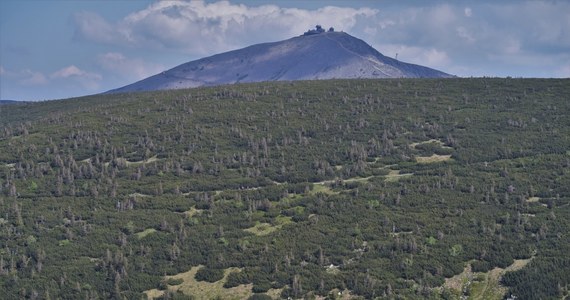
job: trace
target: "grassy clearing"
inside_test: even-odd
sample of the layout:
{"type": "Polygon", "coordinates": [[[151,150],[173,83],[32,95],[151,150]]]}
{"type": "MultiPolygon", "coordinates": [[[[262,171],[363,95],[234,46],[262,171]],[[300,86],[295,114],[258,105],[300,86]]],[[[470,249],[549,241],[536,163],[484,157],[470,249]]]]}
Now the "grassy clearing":
{"type": "MultiPolygon", "coordinates": [[[[345,289],[345,290],[334,289],[328,294],[334,295],[334,299],[345,300],[358,299],[362,299],[352,294],[349,290],[345,289]]],[[[321,300],[327,299],[325,297],[317,296],[316,299],[321,300]]]]}
{"type": "MultiPolygon", "coordinates": [[[[117,159],[121,161],[128,167],[137,166],[142,164],[146,164],[158,161],[159,160],[156,155],[152,157],[151,157],[146,160],[136,161],[129,161],[124,158],[119,158],[117,159]]],[[[80,161],[83,162],[89,162],[90,158],[80,161]]],[[[107,162],[103,164],[106,166],[110,166],[108,165],[111,163],[107,162]]]]}
{"type": "Polygon", "coordinates": [[[282,228],[283,226],[292,222],[292,218],[290,217],[282,216],[278,216],[276,219],[276,225],[272,225],[268,223],[258,223],[253,227],[244,230],[246,231],[254,234],[258,236],[262,236],[267,235],[277,230],[282,228]]]}
{"type": "Polygon", "coordinates": [[[158,159],[156,155],[152,157],[151,157],[146,160],[138,161],[132,161],[134,162],[129,161],[125,161],[127,166],[127,167],[140,165],[142,164],[146,164],[158,161],[158,159]]]}
{"type": "Polygon", "coordinates": [[[244,230],[251,233],[252,233],[258,236],[262,236],[267,235],[277,230],[276,226],[272,226],[271,224],[267,223],[257,223],[255,226],[244,230]]]}
{"type": "Polygon", "coordinates": [[[139,193],[133,193],[129,194],[129,197],[151,197],[151,195],[139,193]]]}
{"type": "Polygon", "coordinates": [[[444,142],[436,139],[430,139],[430,140],[419,142],[414,143],[410,144],[411,149],[412,148],[416,148],[419,145],[425,144],[434,143],[438,144],[441,148],[446,149],[452,149],[452,147],[447,146],[446,147],[444,142]]]}
{"type": "Polygon", "coordinates": [[[318,193],[329,194],[338,194],[338,192],[335,192],[328,186],[324,182],[322,183],[317,183],[313,184],[313,188],[310,192],[311,195],[314,195],[318,193]]]}
{"type": "Polygon", "coordinates": [[[358,182],[364,182],[368,181],[374,177],[375,176],[371,176],[367,177],[359,177],[351,178],[344,180],[345,183],[358,182]]]}
{"type": "Polygon", "coordinates": [[[135,234],[138,239],[141,239],[157,231],[153,228],[148,228],[143,231],[136,233],[135,234]]]}
{"type": "Polygon", "coordinates": [[[434,154],[428,157],[422,157],[420,156],[416,157],[416,162],[423,164],[441,162],[451,160],[451,155],[440,155],[434,154]]]}
{"type": "Polygon", "coordinates": [[[201,214],[204,211],[201,209],[196,209],[195,207],[191,207],[191,209],[187,211],[184,211],[183,214],[184,214],[189,218],[193,217],[193,216],[201,214]]]}
{"type": "Polygon", "coordinates": [[[281,299],[281,294],[283,290],[283,288],[277,289],[272,289],[274,288],[270,289],[269,289],[265,294],[269,296],[273,299],[281,299]]]}
{"type": "Polygon", "coordinates": [[[5,164],[5,167],[11,169],[11,170],[15,169],[16,164],[15,163],[11,163],[9,164],[5,164]]]}
{"type": "MultiPolygon", "coordinates": [[[[212,283],[201,281],[196,281],[195,277],[196,273],[202,266],[195,267],[192,267],[189,271],[170,276],[165,276],[165,280],[174,279],[183,279],[182,283],[175,286],[168,285],[168,290],[173,292],[180,291],[187,295],[191,295],[196,299],[213,299],[217,298],[233,300],[234,299],[246,299],[252,295],[251,289],[253,285],[252,284],[242,285],[228,289],[223,287],[224,284],[229,273],[235,271],[240,271],[240,268],[229,268],[224,271],[224,277],[219,281],[212,283]]],[[[148,299],[155,299],[165,294],[164,291],[155,289],[144,291],[148,299]]]]}
{"type": "Polygon", "coordinates": [[[531,257],[530,259],[516,260],[511,265],[504,269],[500,268],[494,268],[494,269],[484,273],[478,272],[472,272],[470,264],[467,265],[462,273],[450,278],[446,279],[443,288],[448,289],[457,294],[463,294],[464,291],[468,291],[469,299],[480,300],[498,300],[503,299],[508,289],[500,284],[500,281],[503,275],[507,272],[520,270],[528,264],[532,259],[531,257]]]}
{"type": "Polygon", "coordinates": [[[385,176],[385,181],[388,182],[395,182],[399,180],[399,179],[403,177],[411,176],[414,174],[410,173],[401,174],[400,171],[401,170],[390,170],[389,174],[385,176]]]}

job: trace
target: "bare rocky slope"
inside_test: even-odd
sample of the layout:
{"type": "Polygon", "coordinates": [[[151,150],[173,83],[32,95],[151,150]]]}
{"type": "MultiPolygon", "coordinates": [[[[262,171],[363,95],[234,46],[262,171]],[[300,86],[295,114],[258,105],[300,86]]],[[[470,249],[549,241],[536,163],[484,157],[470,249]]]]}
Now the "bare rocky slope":
{"type": "Polygon", "coordinates": [[[278,42],[257,44],[244,48],[219,54],[182,64],[176,67],[129,85],[109,91],[109,93],[143,91],[188,88],[245,82],[255,82],[285,80],[345,79],[358,78],[444,78],[453,76],[443,72],[423,66],[402,62],[383,55],[365,42],[344,32],[324,32],[317,34],[305,35],[278,42]]]}

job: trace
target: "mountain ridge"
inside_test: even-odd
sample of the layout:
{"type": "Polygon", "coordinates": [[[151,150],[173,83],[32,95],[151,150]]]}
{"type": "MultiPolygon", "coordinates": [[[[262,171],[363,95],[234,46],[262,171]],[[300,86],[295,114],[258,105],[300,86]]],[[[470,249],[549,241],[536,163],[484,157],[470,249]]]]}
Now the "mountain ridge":
{"type": "Polygon", "coordinates": [[[106,93],[163,90],[251,82],[290,80],[344,79],[367,78],[447,78],[455,76],[423,66],[407,63],[385,56],[364,41],[343,32],[332,32],[328,31],[294,37],[283,41],[255,44],[247,47],[218,54],[185,63],[168,70],[120,88],[111,90],[106,93]]]}

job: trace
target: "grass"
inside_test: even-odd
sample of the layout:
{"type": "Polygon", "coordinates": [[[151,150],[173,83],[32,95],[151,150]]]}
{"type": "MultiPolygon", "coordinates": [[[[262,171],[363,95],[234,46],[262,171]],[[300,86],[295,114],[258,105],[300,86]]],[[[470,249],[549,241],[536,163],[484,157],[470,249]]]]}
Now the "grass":
{"type": "Polygon", "coordinates": [[[316,194],[321,193],[329,195],[334,194],[338,194],[338,192],[334,192],[330,187],[325,184],[327,183],[315,183],[313,184],[313,188],[310,192],[311,195],[315,195],[316,194]]]}
{"type": "Polygon", "coordinates": [[[131,197],[151,197],[151,195],[144,194],[140,193],[132,193],[128,195],[131,197]]]}
{"type": "Polygon", "coordinates": [[[272,289],[274,288],[270,289],[265,293],[273,299],[279,299],[281,298],[281,294],[283,290],[283,288],[277,289],[272,289]]]}
{"type": "MultiPolygon", "coordinates": [[[[187,295],[191,295],[196,299],[213,299],[217,298],[233,300],[234,299],[246,299],[252,295],[251,289],[253,285],[252,284],[242,285],[231,288],[224,288],[223,286],[229,273],[236,271],[242,271],[238,268],[229,268],[224,271],[224,277],[219,281],[211,283],[203,281],[196,281],[195,277],[196,273],[202,266],[196,266],[186,272],[164,277],[165,280],[173,279],[177,280],[182,279],[182,283],[175,286],[168,285],[168,290],[175,292],[179,291],[187,295]]],[[[165,294],[163,293],[165,292],[157,289],[152,289],[144,292],[147,295],[148,299],[155,299],[165,294]]]]}
{"type": "Polygon", "coordinates": [[[193,216],[201,214],[204,211],[200,209],[196,209],[195,207],[191,207],[191,209],[187,211],[183,212],[183,214],[184,214],[189,218],[193,217],[193,216]]]}
{"type": "Polygon", "coordinates": [[[350,178],[342,181],[346,182],[344,183],[359,182],[364,182],[368,181],[375,176],[370,176],[368,177],[358,177],[350,178]]]}
{"type": "MultiPolygon", "coordinates": [[[[152,157],[151,157],[146,160],[136,161],[129,161],[123,158],[119,158],[118,160],[122,160],[125,164],[128,167],[137,166],[143,164],[147,164],[158,161],[159,160],[156,155],[152,157]]],[[[82,162],[87,162],[91,159],[89,157],[88,159],[82,160],[82,162]]],[[[109,166],[109,162],[107,162],[103,165],[108,166],[109,166]]]]}
{"type": "Polygon", "coordinates": [[[507,272],[516,271],[525,267],[533,258],[529,259],[519,260],[514,260],[513,264],[504,269],[500,268],[495,268],[485,273],[479,272],[472,272],[470,264],[466,266],[463,272],[450,278],[446,279],[443,288],[451,290],[456,294],[462,294],[464,290],[469,290],[469,299],[480,300],[498,300],[503,299],[508,289],[500,284],[501,277],[507,272]]]}
{"type": "Polygon", "coordinates": [[[153,228],[148,228],[143,231],[134,234],[136,235],[136,236],[139,240],[157,231],[153,228]]]}
{"type": "Polygon", "coordinates": [[[442,148],[447,149],[452,149],[452,147],[446,146],[445,147],[445,143],[439,140],[433,139],[425,141],[419,142],[418,142],[410,144],[410,147],[415,148],[416,148],[416,146],[424,144],[435,143],[442,148]]]}
{"type": "Polygon", "coordinates": [[[415,161],[421,164],[433,163],[446,161],[451,160],[451,155],[440,155],[434,154],[428,157],[417,156],[415,161]]]}
{"type": "Polygon", "coordinates": [[[395,182],[399,180],[399,179],[403,177],[411,176],[414,174],[410,173],[401,174],[400,171],[401,170],[390,170],[389,174],[384,177],[386,177],[385,180],[387,182],[395,182]]]}
{"type": "Polygon", "coordinates": [[[268,223],[257,223],[255,226],[244,230],[258,236],[262,236],[267,235],[277,230],[278,228],[268,223]]]}
{"type": "Polygon", "coordinates": [[[272,225],[268,223],[258,223],[254,226],[244,230],[246,231],[256,235],[257,236],[264,236],[276,231],[277,230],[282,228],[283,226],[292,222],[292,218],[291,217],[281,216],[277,216],[276,221],[276,225],[272,225]]]}

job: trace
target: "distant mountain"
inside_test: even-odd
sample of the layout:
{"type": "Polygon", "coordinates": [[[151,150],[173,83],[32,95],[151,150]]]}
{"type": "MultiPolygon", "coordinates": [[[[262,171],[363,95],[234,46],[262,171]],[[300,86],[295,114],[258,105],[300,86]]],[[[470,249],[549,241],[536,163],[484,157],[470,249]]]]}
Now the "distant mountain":
{"type": "Polygon", "coordinates": [[[0,100],[0,105],[16,104],[20,102],[19,101],[13,100],[0,100]]]}
{"type": "Polygon", "coordinates": [[[325,32],[321,30],[311,30],[303,35],[286,40],[277,42],[258,44],[241,49],[227,52],[185,63],[169,70],[134,83],[108,92],[112,93],[187,88],[245,82],[253,82],[287,80],[296,80],[370,78],[446,78],[455,76],[423,66],[402,62],[383,55],[365,42],[344,32],[325,32]]]}

